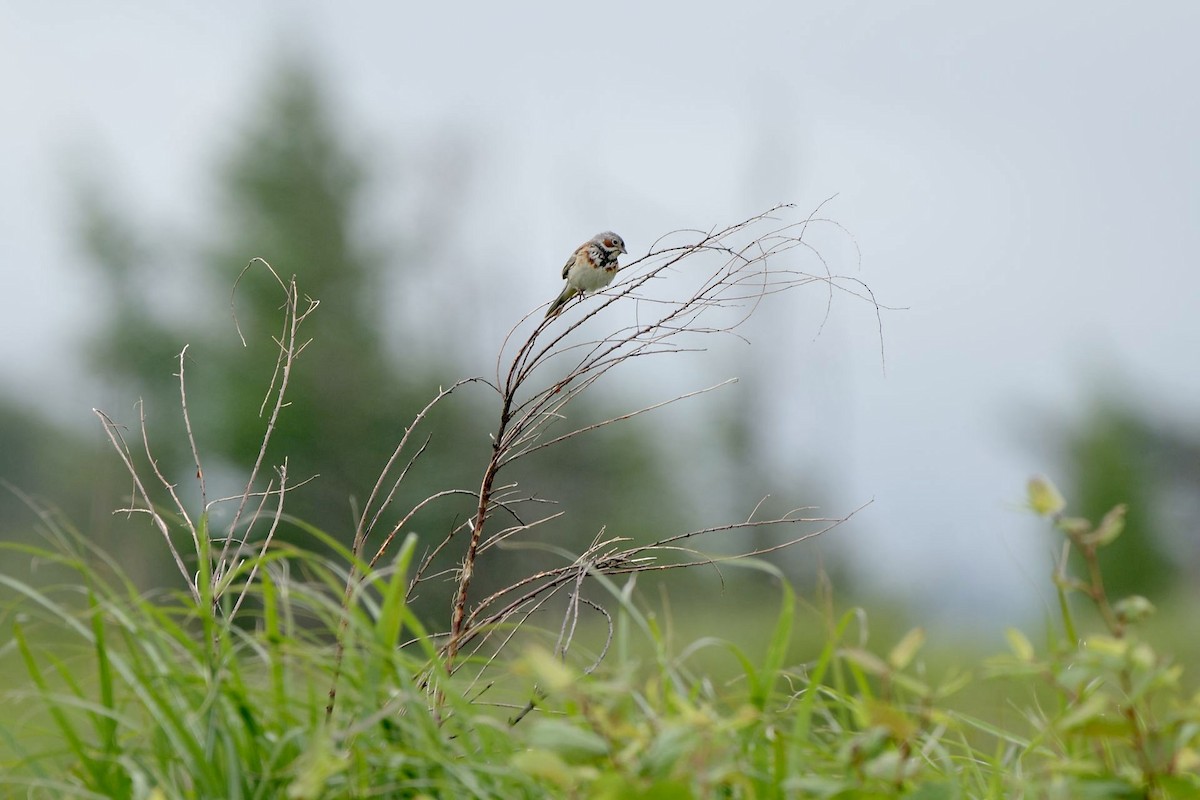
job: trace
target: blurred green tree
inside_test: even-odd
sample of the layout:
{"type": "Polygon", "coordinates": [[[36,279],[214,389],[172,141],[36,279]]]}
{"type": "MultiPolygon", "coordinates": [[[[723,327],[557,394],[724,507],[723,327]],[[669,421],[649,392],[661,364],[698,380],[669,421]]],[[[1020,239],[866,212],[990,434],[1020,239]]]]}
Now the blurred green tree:
{"type": "Polygon", "coordinates": [[[30,503],[42,508],[57,506],[62,513],[73,519],[85,519],[90,516],[94,495],[91,484],[95,476],[78,468],[81,463],[94,463],[97,453],[96,441],[60,428],[43,419],[38,413],[5,398],[0,400],[0,480],[3,484],[0,505],[0,529],[6,538],[33,541],[32,532],[37,515],[30,503]]]}
{"type": "MultiPolygon", "coordinates": [[[[258,455],[265,421],[257,414],[274,368],[282,292],[264,269],[249,270],[236,289],[236,318],[248,345],[244,349],[227,315],[230,289],[250,257],[261,256],[283,277],[296,274],[300,290],[321,302],[304,329],[311,341],[295,364],[289,396],[266,463],[288,459],[291,481],[320,475],[290,495],[288,512],[349,542],[353,531],[353,498],[363,502],[406,427],[439,388],[462,376],[459,367],[436,354],[403,347],[393,355],[382,336],[388,326],[383,277],[399,276],[400,290],[426,266],[412,259],[413,248],[374,246],[363,236],[363,206],[369,199],[368,164],[345,145],[315,74],[300,62],[290,61],[274,76],[249,128],[221,170],[219,211],[209,245],[198,258],[178,249],[156,255],[95,188],[83,195],[83,241],[108,293],[107,318],[92,345],[92,363],[121,396],[117,407],[143,397],[153,447],[163,469],[187,485],[194,470],[179,411],[178,352],[190,342],[185,366],[192,423],[211,484],[225,475],[225,495],[239,491],[235,480],[258,455]],[[172,309],[168,283],[184,285],[187,300],[172,309]]],[[[653,438],[636,420],[539,454],[512,472],[527,492],[563,502],[571,516],[545,533],[566,550],[581,551],[602,525],[628,536],[649,538],[679,530],[685,516],[653,438]]],[[[405,483],[394,508],[404,510],[442,488],[477,489],[497,411],[486,391],[457,393],[426,421],[430,445],[405,483]]],[[[411,525],[430,546],[470,514],[470,498],[455,498],[428,507],[411,525]]],[[[559,558],[540,551],[496,552],[478,583],[480,591],[559,558]]],[[[603,413],[584,396],[571,407],[579,419],[602,418],[603,413]]],[[[444,568],[462,556],[449,547],[444,568]]],[[[452,211],[453,197],[434,198],[452,211]]]]}
{"type": "Polygon", "coordinates": [[[1107,590],[1115,597],[1136,593],[1153,598],[1162,597],[1176,587],[1183,573],[1183,563],[1170,550],[1171,526],[1168,519],[1170,506],[1183,496],[1197,497],[1197,465],[1200,461],[1200,449],[1181,431],[1165,431],[1145,413],[1109,397],[1099,399],[1078,426],[1066,435],[1065,445],[1074,487],[1068,496],[1073,499],[1069,513],[1096,520],[1117,503],[1127,504],[1126,528],[1119,538],[1100,553],[1107,590]],[[1192,462],[1190,474],[1180,466],[1192,462]]]}
{"type": "MultiPolygon", "coordinates": [[[[365,496],[410,419],[454,371],[410,350],[398,363],[386,355],[382,339],[381,276],[385,268],[412,268],[402,261],[389,264],[381,252],[365,244],[358,218],[366,193],[366,167],[341,141],[315,75],[299,61],[288,61],[273,79],[252,125],[222,169],[213,241],[198,258],[177,249],[156,256],[96,191],[84,195],[83,242],[108,291],[107,320],[92,345],[94,365],[119,392],[122,406],[139,396],[144,402],[155,453],[174,476],[194,472],[179,410],[178,353],[189,344],[185,365],[195,434],[213,475],[252,464],[262,443],[265,420],[259,413],[275,365],[283,292],[266,271],[252,268],[236,286],[236,322],[247,342],[244,348],[226,311],[234,282],[251,257],[262,256],[284,278],[295,274],[301,291],[322,303],[304,327],[312,341],[298,360],[283,414],[266,459],[269,464],[288,459],[292,481],[319,474],[319,478],[290,496],[291,513],[333,533],[351,529],[351,496],[365,496]],[[170,291],[182,284],[189,296],[181,309],[170,308],[170,291]]],[[[414,480],[411,491],[421,492],[449,481],[470,486],[474,459],[462,455],[487,439],[474,414],[454,406],[455,420],[438,420],[437,443],[425,456],[425,480],[414,480]]],[[[225,490],[238,490],[231,470],[225,490]]]]}

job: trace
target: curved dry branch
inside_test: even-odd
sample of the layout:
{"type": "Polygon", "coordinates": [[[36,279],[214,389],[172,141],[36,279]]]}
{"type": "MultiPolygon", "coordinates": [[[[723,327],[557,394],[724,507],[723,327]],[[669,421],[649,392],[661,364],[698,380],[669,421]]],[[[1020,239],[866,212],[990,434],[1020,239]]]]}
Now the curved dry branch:
{"type": "Polygon", "coordinates": [[[459,646],[464,646],[488,630],[500,625],[533,602],[589,574],[612,576],[714,565],[719,563],[761,556],[787,548],[822,535],[849,520],[867,505],[863,505],[841,518],[805,517],[796,516],[800,508],[779,516],[760,520],[750,519],[674,534],[649,544],[621,548],[629,540],[623,537],[597,538],[587,551],[567,564],[528,576],[480,600],[467,618],[459,646]],[[678,542],[755,528],[799,525],[817,525],[821,527],[767,546],[730,554],[709,555],[684,561],[663,561],[664,557],[676,553],[698,554],[697,546],[681,547],[678,542]]]}
{"type": "MultiPolygon", "coordinates": [[[[832,527],[844,520],[807,519],[790,514],[771,520],[753,520],[685,533],[649,545],[619,550],[620,538],[598,542],[573,564],[532,575],[467,607],[470,589],[480,551],[552,518],[510,527],[485,538],[484,531],[493,511],[497,473],[514,461],[580,435],[725,385],[701,389],[542,440],[548,426],[564,417],[564,408],[611,370],[635,359],[704,349],[692,343],[697,336],[736,333],[767,296],[822,282],[831,296],[842,291],[871,303],[879,320],[882,307],[860,279],[835,274],[819,251],[804,238],[812,225],[827,224],[844,233],[842,226],[818,216],[828,199],[806,216],[788,220],[795,206],[781,205],[724,228],[677,231],[657,239],[648,252],[620,269],[622,279],[592,300],[577,302],[581,315],[543,318],[534,309],[507,333],[497,359],[494,387],[500,396],[500,415],[492,443],[492,453],[481,480],[475,515],[460,529],[470,532],[459,571],[445,653],[445,667],[451,672],[461,647],[475,638],[479,629],[497,625],[578,575],[591,571],[607,574],[680,567],[684,563],[660,563],[669,552],[695,552],[676,543],[687,539],[759,526],[826,522],[832,527]],[[575,335],[612,304],[632,300],[636,303],[635,322],[596,339],[577,341],[575,335]],[[681,275],[689,279],[692,287],[663,296],[654,290],[668,278],[681,275]],[[808,254],[816,257],[821,268],[817,275],[780,261],[808,254]],[[533,327],[512,351],[519,330],[532,323],[533,327]],[[563,368],[551,379],[542,379],[556,364],[563,368]]],[[[737,556],[761,555],[815,536],[827,528],[766,548],[748,551],[737,556]]],[[[686,564],[714,563],[723,556],[691,561],[686,564]]]]}

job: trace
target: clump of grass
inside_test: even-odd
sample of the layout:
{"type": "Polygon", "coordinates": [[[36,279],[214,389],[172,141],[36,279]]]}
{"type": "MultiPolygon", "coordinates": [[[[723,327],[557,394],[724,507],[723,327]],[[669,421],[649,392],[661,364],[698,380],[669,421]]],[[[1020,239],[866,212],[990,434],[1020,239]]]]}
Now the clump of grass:
{"type": "MultiPolygon", "coordinates": [[[[795,653],[797,599],[785,579],[766,564],[746,563],[771,573],[780,591],[773,632],[760,653],[712,636],[672,649],[657,620],[634,602],[634,577],[597,579],[612,600],[614,633],[607,659],[593,668],[564,659],[550,646],[529,646],[491,659],[492,679],[517,698],[533,684],[541,689],[530,709],[468,691],[467,671],[446,671],[443,652],[403,600],[417,541],[409,537],[388,566],[358,565],[364,586],[346,606],[341,595],[352,554],[343,548],[334,558],[283,545],[232,577],[236,585],[259,567],[238,625],[221,618],[186,592],[143,596],[106,557],[47,513],[42,516],[52,547],[8,546],[63,571],[56,586],[36,588],[8,575],[1,582],[19,596],[5,620],[15,634],[5,660],[21,662],[30,680],[7,695],[19,713],[3,726],[7,748],[0,783],[31,797],[745,797],[1194,797],[1200,790],[1200,703],[1179,688],[1181,670],[1135,634],[1140,602],[1113,602],[1113,618],[1095,615],[1097,630],[1086,630],[1064,602],[1060,626],[1042,654],[1016,629],[1009,634],[1012,653],[987,659],[976,672],[955,671],[931,681],[920,658],[925,636],[919,627],[878,648],[868,639],[865,610],[826,611],[824,640],[814,652],[795,653]],[[955,710],[955,695],[980,681],[1003,680],[1023,717],[1009,727],[955,710]],[[736,679],[715,684],[697,663],[717,652],[739,665],[736,679]],[[338,712],[326,718],[326,688],[335,668],[341,671],[338,712]],[[345,642],[341,665],[335,665],[333,641],[345,642]]],[[[1071,546],[1102,547],[1118,514],[1097,525],[1050,515],[1071,546]]],[[[1069,579],[1058,570],[1058,587],[1099,602],[1098,583],[1069,579]]]]}

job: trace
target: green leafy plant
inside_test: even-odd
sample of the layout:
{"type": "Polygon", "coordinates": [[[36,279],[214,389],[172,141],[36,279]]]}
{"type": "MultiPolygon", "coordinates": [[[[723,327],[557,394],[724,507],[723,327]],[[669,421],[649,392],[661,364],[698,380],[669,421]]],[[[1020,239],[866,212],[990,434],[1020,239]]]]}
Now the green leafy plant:
{"type": "MultiPolygon", "coordinates": [[[[446,670],[444,652],[404,602],[417,540],[407,536],[390,562],[372,566],[344,548],[331,558],[283,544],[248,558],[230,578],[238,596],[257,565],[237,625],[186,591],[146,598],[122,575],[120,567],[35,503],[52,547],[9,546],[65,577],[48,588],[5,576],[0,582],[19,597],[5,618],[15,639],[2,653],[22,663],[30,681],[9,695],[25,711],[1,727],[7,747],[0,784],[31,797],[384,797],[773,798],[1190,798],[1200,793],[1200,701],[1181,689],[1182,670],[1138,634],[1142,602],[1111,601],[1112,615],[1075,613],[1068,597],[1081,596],[1095,609],[1104,595],[1102,582],[1066,577],[1061,564],[1055,569],[1064,615],[1041,649],[1016,628],[1008,632],[1010,652],[983,662],[987,682],[1003,681],[1020,719],[1006,725],[958,710],[955,699],[981,686],[971,673],[953,668],[934,680],[924,660],[928,636],[918,627],[873,646],[864,609],[835,612],[828,600],[807,611],[777,569],[753,560],[735,563],[766,573],[780,587],[778,607],[760,650],[710,634],[676,649],[657,618],[636,598],[637,575],[593,577],[610,599],[612,634],[600,637],[604,660],[564,658],[559,636],[523,625],[521,648],[461,657],[468,669],[446,670]],[[334,670],[340,671],[338,714],[326,716],[327,689],[334,670]],[[345,604],[346,564],[356,564],[360,587],[345,604]],[[485,695],[472,673],[486,665],[497,688],[485,695]],[[736,667],[727,679],[713,679],[714,658],[736,667]],[[824,629],[812,647],[807,623],[814,618],[824,629]],[[518,700],[530,685],[538,687],[535,702],[524,706],[518,700]]],[[[1072,547],[1103,547],[1120,513],[1094,526],[1063,516],[1061,500],[1045,509],[1036,486],[1030,500],[1072,547]]]]}
{"type": "Polygon", "coordinates": [[[1027,775],[1049,795],[1068,797],[1192,797],[1200,794],[1200,701],[1184,694],[1180,680],[1184,670],[1138,634],[1137,624],[1155,611],[1144,597],[1110,598],[1104,584],[1098,553],[1122,534],[1125,506],[1113,507],[1098,523],[1065,515],[1066,501],[1047,478],[1031,478],[1027,492],[1032,511],[1049,520],[1063,541],[1054,576],[1063,628],[1052,635],[1046,652],[1041,655],[1025,635],[1013,628],[1008,633],[1012,654],[991,660],[990,671],[995,676],[1044,681],[1051,693],[1022,710],[1032,732],[1007,754],[1006,763],[1016,774],[1027,775]],[[1072,596],[1083,596],[1099,617],[1099,630],[1091,630],[1077,619],[1070,600],[1072,596]],[[1068,558],[1073,550],[1082,557],[1085,577],[1071,575],[1068,558]]]}

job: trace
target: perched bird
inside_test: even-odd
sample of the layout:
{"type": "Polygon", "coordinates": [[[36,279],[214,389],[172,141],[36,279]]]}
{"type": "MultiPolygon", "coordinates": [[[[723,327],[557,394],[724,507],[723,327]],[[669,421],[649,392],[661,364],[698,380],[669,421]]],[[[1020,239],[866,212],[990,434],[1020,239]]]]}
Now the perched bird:
{"type": "Polygon", "coordinates": [[[568,301],[577,294],[596,291],[610,284],[618,269],[618,256],[627,252],[622,238],[610,230],[598,234],[577,248],[564,265],[561,276],[568,282],[562,292],[550,306],[546,314],[546,319],[557,315],[568,301]]]}

